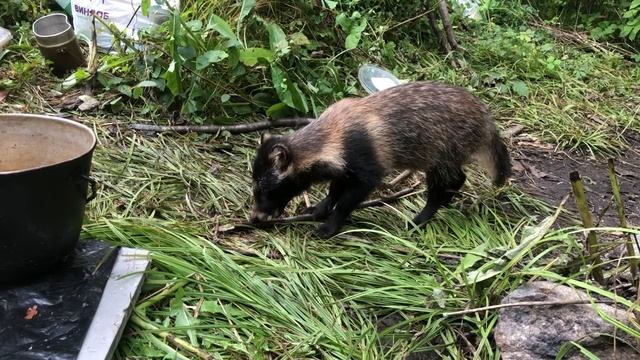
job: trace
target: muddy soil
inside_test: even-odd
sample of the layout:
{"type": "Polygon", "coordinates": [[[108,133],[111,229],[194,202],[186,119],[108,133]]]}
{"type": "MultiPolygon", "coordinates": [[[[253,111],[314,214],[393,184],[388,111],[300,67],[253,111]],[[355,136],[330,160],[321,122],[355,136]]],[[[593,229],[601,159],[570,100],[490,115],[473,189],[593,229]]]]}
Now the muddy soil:
{"type": "MultiPolygon", "coordinates": [[[[513,185],[527,193],[542,199],[551,205],[557,206],[565,195],[571,193],[571,184],[569,180],[569,174],[573,171],[578,171],[583,180],[594,222],[602,226],[619,226],[616,207],[612,200],[612,194],[607,162],[607,158],[592,158],[555,150],[552,144],[543,144],[532,140],[528,135],[524,134],[512,139],[512,154],[514,170],[513,185]]],[[[621,187],[621,193],[625,206],[629,226],[640,226],[640,133],[627,133],[625,137],[631,147],[615,159],[616,170],[621,187]]],[[[570,211],[578,218],[574,201],[571,197],[565,206],[570,211]]]]}

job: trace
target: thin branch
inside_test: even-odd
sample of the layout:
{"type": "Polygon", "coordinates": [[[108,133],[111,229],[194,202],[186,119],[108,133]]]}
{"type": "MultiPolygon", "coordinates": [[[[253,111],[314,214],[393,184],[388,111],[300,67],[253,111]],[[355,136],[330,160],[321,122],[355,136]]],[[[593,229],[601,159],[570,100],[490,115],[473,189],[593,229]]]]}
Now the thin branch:
{"type": "Polygon", "coordinates": [[[430,27],[433,34],[437,39],[443,51],[448,54],[451,52],[451,47],[447,41],[444,34],[440,30],[437,25],[436,17],[434,12],[428,12],[427,15],[430,27]]]}
{"type": "Polygon", "coordinates": [[[615,304],[616,302],[612,300],[588,300],[583,300],[557,301],[534,301],[511,303],[495,305],[459,311],[443,313],[444,317],[459,315],[463,315],[498,309],[504,308],[515,307],[523,307],[546,306],[578,305],[585,304],[599,303],[608,304],[615,304]]]}
{"type": "Polygon", "coordinates": [[[448,42],[453,50],[456,50],[459,46],[454,34],[450,17],[449,12],[446,1],[440,0],[438,4],[439,8],[439,11],[445,32],[448,42]]]}
{"type": "Polygon", "coordinates": [[[390,27],[383,32],[388,32],[396,28],[401,26],[418,19],[434,11],[434,9],[430,9],[421,13],[410,18],[400,22],[390,27]]]}
{"type": "Polygon", "coordinates": [[[517,124],[515,125],[510,127],[503,132],[503,135],[507,137],[514,137],[518,135],[523,132],[525,128],[523,125],[517,124]]]}
{"type": "Polygon", "coordinates": [[[294,118],[292,119],[285,119],[269,120],[245,124],[229,125],[189,125],[167,126],[147,124],[133,124],[129,125],[129,129],[141,131],[160,132],[166,132],[187,133],[191,132],[215,134],[226,131],[232,134],[237,134],[282,127],[301,127],[309,124],[314,119],[304,118],[294,118]]]}
{"type": "Polygon", "coordinates": [[[410,177],[414,172],[409,170],[405,170],[400,174],[389,182],[384,184],[383,183],[384,188],[391,188],[395,186],[406,179],[410,177]]]}

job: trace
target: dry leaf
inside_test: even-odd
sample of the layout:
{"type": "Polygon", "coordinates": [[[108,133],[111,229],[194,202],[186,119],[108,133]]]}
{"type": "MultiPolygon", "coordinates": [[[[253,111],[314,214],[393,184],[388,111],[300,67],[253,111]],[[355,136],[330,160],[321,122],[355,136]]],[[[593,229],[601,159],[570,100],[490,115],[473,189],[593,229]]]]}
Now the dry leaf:
{"type": "Polygon", "coordinates": [[[30,307],[27,309],[25,318],[26,320],[30,320],[34,318],[38,313],[38,309],[37,311],[38,306],[36,305],[32,305],[34,306],[30,307]]]}
{"type": "Polygon", "coordinates": [[[6,98],[8,94],[8,91],[6,90],[1,90],[0,93],[0,103],[4,102],[4,101],[6,98]]]}

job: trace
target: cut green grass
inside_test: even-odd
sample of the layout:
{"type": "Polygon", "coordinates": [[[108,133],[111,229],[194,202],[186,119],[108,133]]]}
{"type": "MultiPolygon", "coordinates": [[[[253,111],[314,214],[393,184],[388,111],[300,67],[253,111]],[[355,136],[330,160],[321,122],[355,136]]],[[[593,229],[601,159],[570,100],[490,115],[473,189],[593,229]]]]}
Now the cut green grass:
{"type": "MultiPolygon", "coordinates": [[[[296,223],[237,234],[223,233],[222,227],[246,220],[251,204],[250,165],[259,136],[142,135],[120,130],[133,121],[166,119],[153,96],[126,104],[120,117],[109,112],[109,107],[75,117],[95,128],[99,139],[91,172],[101,185],[98,198],[89,205],[83,235],[120,245],[149,249],[154,258],[142,294],[115,356],[121,359],[200,358],[223,359],[319,358],[340,359],[404,359],[409,353],[426,352],[436,358],[500,359],[491,334],[498,318],[495,310],[453,316],[449,313],[497,304],[508,293],[528,280],[543,279],[566,284],[618,302],[622,308],[637,310],[632,302],[585,280],[590,270],[581,242],[583,229],[559,227],[556,222],[555,204],[546,204],[512,188],[492,189],[482,175],[472,170],[462,197],[424,229],[406,224],[424,205],[423,193],[408,196],[391,206],[357,210],[341,235],[324,242],[311,235],[317,223],[296,223]]],[[[532,137],[559,147],[601,156],[625,150],[624,131],[640,131],[639,68],[611,55],[594,54],[558,42],[539,29],[480,24],[459,35],[467,51],[462,69],[452,69],[447,58],[426,49],[408,34],[381,34],[376,26],[396,19],[379,19],[371,12],[360,50],[345,52],[339,47],[325,44],[331,60],[306,58],[299,64],[313,65],[316,81],[327,77],[336,88],[316,88],[317,83],[294,71],[306,90],[328,92],[327,99],[343,97],[354,87],[355,64],[371,60],[393,69],[400,77],[409,80],[434,79],[468,87],[488,102],[503,127],[521,123],[532,137]]],[[[34,81],[44,70],[38,52],[28,40],[29,27],[20,28],[17,40],[0,64],[1,86],[10,90],[9,97],[0,104],[0,111],[50,113],[55,111],[49,104],[62,81],[44,76],[41,84],[34,81]]],[[[190,1],[185,2],[187,13],[207,21],[211,12],[234,19],[240,9],[225,2],[190,1]]],[[[640,338],[639,326],[615,323],[617,330],[640,338]]],[[[300,15],[295,8],[284,16],[294,24],[284,30],[299,31],[292,18],[300,15]]],[[[256,7],[269,14],[276,2],[258,1],[256,7]]],[[[124,78],[130,69],[119,60],[112,63],[124,78]]],[[[118,96],[111,91],[95,96],[106,103],[118,96]]],[[[322,197],[323,186],[310,192],[313,203],[322,197]]],[[[637,229],[597,229],[610,234],[637,229]]],[[[297,198],[288,211],[297,212],[302,201],[297,198]]],[[[624,270],[615,266],[612,275],[624,270]]],[[[268,78],[255,80],[268,85],[268,78]]]]}

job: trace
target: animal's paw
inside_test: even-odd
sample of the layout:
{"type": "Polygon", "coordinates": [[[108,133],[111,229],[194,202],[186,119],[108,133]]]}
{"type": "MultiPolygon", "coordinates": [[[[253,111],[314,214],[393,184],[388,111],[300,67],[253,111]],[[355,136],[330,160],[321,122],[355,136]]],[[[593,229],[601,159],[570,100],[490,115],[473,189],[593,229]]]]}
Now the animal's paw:
{"type": "Polygon", "coordinates": [[[335,235],[338,231],[337,227],[334,225],[329,223],[325,223],[321,225],[320,225],[316,231],[316,235],[321,238],[324,239],[328,239],[335,235]]]}
{"type": "Polygon", "coordinates": [[[300,212],[303,214],[313,214],[316,210],[316,206],[308,206],[310,207],[306,207],[300,212]]]}
{"type": "Polygon", "coordinates": [[[306,208],[301,212],[304,214],[310,214],[312,215],[314,220],[323,220],[327,218],[330,212],[327,207],[327,206],[321,203],[316,206],[311,206],[306,208]]]}

